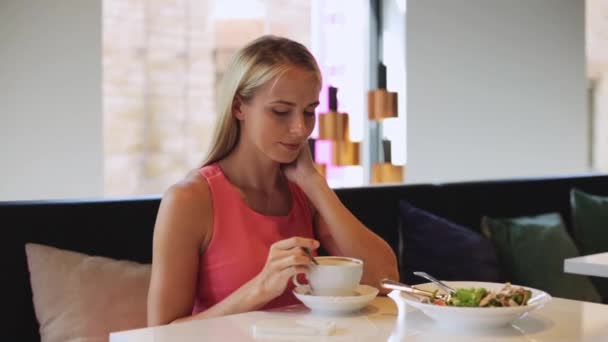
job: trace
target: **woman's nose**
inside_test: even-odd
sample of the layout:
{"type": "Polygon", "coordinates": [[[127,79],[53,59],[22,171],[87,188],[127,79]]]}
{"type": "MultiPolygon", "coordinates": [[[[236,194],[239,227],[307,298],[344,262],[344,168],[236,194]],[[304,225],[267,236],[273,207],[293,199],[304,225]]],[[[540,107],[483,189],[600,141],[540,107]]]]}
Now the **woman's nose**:
{"type": "Polygon", "coordinates": [[[297,136],[301,136],[306,134],[306,125],[305,120],[303,115],[295,115],[295,117],[292,122],[290,126],[290,133],[297,136]]]}

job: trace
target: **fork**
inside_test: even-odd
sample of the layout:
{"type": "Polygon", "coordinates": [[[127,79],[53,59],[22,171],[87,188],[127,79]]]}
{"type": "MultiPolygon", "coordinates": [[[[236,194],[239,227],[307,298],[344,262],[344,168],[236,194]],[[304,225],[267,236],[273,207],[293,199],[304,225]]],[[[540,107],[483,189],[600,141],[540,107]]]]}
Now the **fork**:
{"type": "Polygon", "coordinates": [[[457,291],[453,288],[449,286],[432,276],[426,273],[426,272],[417,271],[412,273],[415,275],[424,278],[432,282],[448,294],[450,294],[455,292],[457,291]]]}
{"type": "Polygon", "coordinates": [[[450,299],[451,295],[449,294],[444,294],[423,290],[395,281],[388,279],[383,279],[380,283],[382,287],[395,290],[401,291],[418,297],[422,296],[431,299],[438,299],[442,300],[446,302],[450,299]]]}

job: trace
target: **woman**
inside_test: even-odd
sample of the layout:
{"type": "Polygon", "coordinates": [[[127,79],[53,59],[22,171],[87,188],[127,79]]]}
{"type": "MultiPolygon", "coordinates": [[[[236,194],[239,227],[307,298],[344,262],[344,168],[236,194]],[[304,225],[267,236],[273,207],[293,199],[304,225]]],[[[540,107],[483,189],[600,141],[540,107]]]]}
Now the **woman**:
{"type": "Polygon", "coordinates": [[[368,229],[349,212],[314,167],[307,142],[315,124],[315,112],[321,87],[321,74],[313,55],[299,43],[281,37],[265,36],[252,42],[237,53],[224,77],[219,104],[221,116],[217,126],[209,155],[203,167],[192,171],[181,181],[168,189],[161,202],[154,231],[152,272],[148,300],[148,322],[150,326],[237,313],[298,303],[292,292],[291,277],[306,272],[310,260],[304,249],[315,252],[320,245],[330,254],[359,258],[365,262],[362,283],[378,286],[380,278],[398,279],[396,256],[388,244],[368,229]]]}

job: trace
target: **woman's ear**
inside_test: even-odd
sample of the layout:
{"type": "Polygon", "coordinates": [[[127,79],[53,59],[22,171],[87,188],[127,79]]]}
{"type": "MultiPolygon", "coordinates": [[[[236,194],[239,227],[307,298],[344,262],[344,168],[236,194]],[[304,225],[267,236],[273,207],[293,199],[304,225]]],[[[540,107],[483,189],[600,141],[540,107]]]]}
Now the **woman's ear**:
{"type": "Polygon", "coordinates": [[[233,116],[238,120],[244,120],[245,117],[243,111],[243,103],[240,97],[236,96],[233,102],[232,111],[233,116]]]}

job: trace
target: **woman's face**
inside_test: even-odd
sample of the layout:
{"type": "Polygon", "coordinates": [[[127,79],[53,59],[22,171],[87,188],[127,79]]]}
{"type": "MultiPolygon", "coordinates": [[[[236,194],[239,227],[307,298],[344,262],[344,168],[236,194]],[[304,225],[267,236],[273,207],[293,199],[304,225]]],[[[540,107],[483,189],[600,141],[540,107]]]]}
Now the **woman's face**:
{"type": "Polygon", "coordinates": [[[294,67],[262,86],[248,103],[242,103],[235,109],[235,115],[241,122],[241,139],[254,146],[272,160],[281,163],[290,163],[296,159],[301,149],[307,146],[307,139],[311,134],[315,124],[315,109],[318,104],[319,94],[321,86],[314,73],[294,67]]]}

